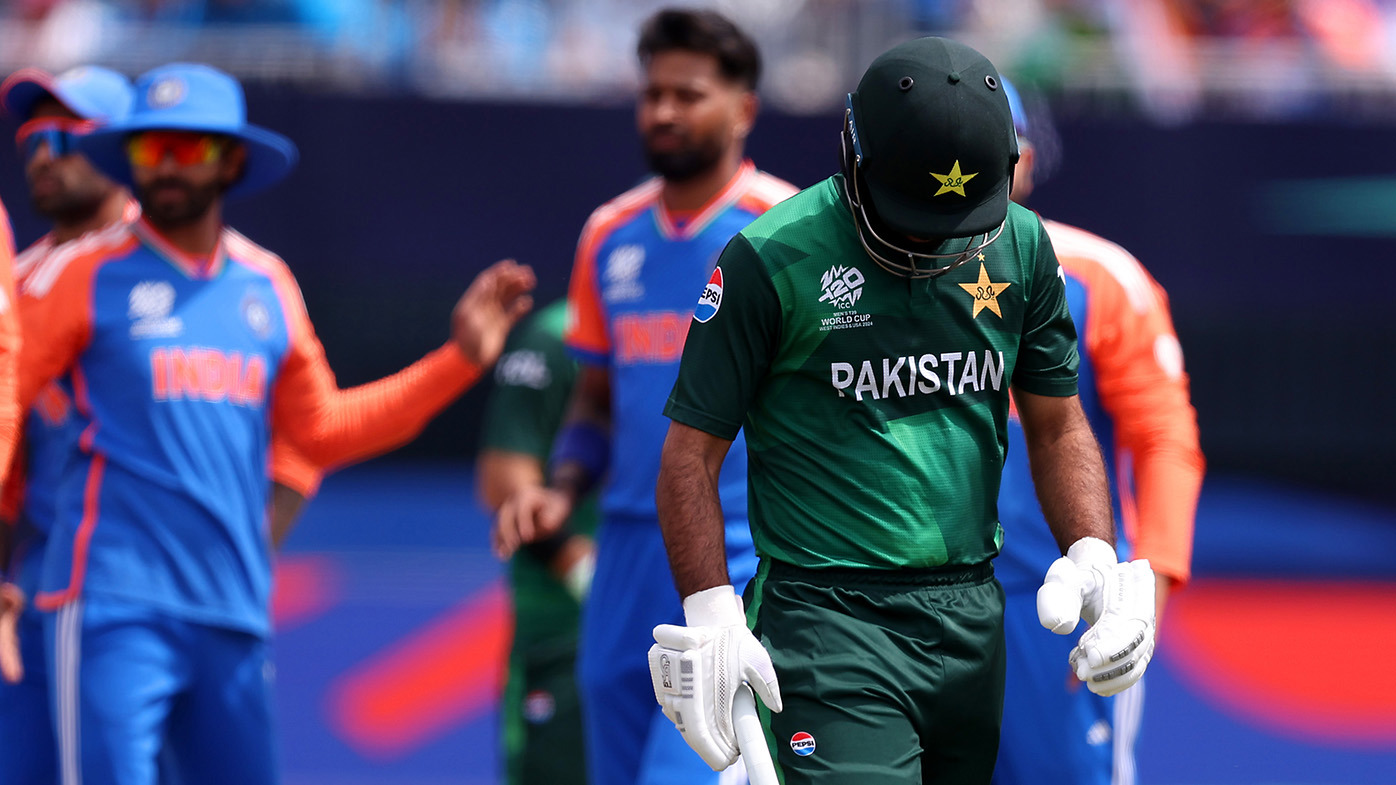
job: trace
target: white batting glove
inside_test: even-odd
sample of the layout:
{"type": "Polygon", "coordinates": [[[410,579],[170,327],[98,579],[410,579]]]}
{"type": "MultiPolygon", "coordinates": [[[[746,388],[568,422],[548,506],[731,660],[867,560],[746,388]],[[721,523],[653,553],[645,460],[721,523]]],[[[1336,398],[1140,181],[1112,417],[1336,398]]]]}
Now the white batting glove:
{"type": "Polygon", "coordinates": [[[766,706],[776,713],[783,709],[777,678],[769,654],[746,626],[741,600],[729,584],[694,593],[683,601],[687,626],[661,625],[654,628],[655,645],[648,652],[654,692],[664,714],[677,726],[685,740],[714,771],[722,771],[736,761],[740,752],[733,721],[734,696],[745,681],[766,706]]]}
{"type": "Polygon", "coordinates": [[[1070,655],[1071,668],[1092,692],[1104,696],[1114,695],[1133,685],[1142,677],[1153,654],[1155,643],[1155,577],[1147,560],[1142,559],[1124,563],[1118,562],[1114,549],[1102,540],[1088,537],[1080,539],[1069,548],[1067,554],[1052,564],[1037,595],[1038,617],[1043,626],[1055,633],[1064,635],[1072,632],[1083,617],[1090,626],[1070,655]]]}

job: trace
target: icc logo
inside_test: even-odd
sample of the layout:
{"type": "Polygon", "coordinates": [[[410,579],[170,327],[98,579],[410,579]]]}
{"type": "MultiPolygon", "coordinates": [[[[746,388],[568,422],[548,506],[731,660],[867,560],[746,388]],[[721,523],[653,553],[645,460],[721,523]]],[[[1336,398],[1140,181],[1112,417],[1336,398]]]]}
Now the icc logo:
{"type": "Polygon", "coordinates": [[[694,319],[700,323],[706,323],[714,317],[720,308],[723,292],[723,280],[721,268],[716,267],[700,298],[694,314],[694,319]]]}
{"type": "Polygon", "coordinates": [[[856,267],[834,266],[821,277],[822,293],[818,302],[828,301],[839,309],[851,309],[861,296],[865,277],[856,267]]]}
{"type": "Polygon", "coordinates": [[[645,260],[645,249],[638,245],[624,245],[615,249],[607,259],[603,277],[603,297],[609,302],[620,302],[633,301],[644,296],[644,287],[640,277],[645,260]]]}
{"type": "Polygon", "coordinates": [[[614,283],[634,280],[639,274],[645,260],[645,252],[643,247],[636,245],[624,245],[615,249],[608,258],[605,273],[607,283],[614,283]]]}
{"type": "Polygon", "coordinates": [[[175,305],[176,292],[173,286],[165,281],[145,281],[134,286],[128,295],[128,315],[133,321],[130,330],[131,337],[139,339],[176,336],[182,332],[182,322],[179,317],[171,315],[175,305]]]}
{"type": "Polygon", "coordinates": [[[128,314],[132,319],[147,320],[160,319],[169,315],[172,311],[176,295],[172,285],[162,281],[148,281],[135,285],[128,296],[128,314]]]}
{"type": "Polygon", "coordinates": [[[790,746],[793,752],[797,755],[803,757],[810,755],[815,751],[816,745],[815,739],[811,734],[802,731],[796,733],[791,737],[790,746]]]}

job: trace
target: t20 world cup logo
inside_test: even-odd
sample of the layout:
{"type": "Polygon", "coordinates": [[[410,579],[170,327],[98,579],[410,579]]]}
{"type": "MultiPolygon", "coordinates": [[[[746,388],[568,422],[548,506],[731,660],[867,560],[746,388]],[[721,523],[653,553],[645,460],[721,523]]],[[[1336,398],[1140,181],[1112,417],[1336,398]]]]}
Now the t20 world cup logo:
{"type": "Polygon", "coordinates": [[[851,309],[861,296],[865,278],[857,268],[836,265],[824,273],[821,279],[822,292],[819,301],[832,303],[837,309],[851,309]]]}

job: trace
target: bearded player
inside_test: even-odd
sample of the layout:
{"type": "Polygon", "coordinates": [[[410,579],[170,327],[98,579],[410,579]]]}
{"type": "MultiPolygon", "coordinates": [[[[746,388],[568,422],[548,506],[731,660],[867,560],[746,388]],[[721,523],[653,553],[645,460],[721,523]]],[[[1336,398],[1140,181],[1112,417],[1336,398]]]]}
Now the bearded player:
{"type": "MultiPolygon", "coordinates": [[[[500,552],[510,553],[521,540],[555,544],[567,535],[561,523],[588,488],[601,484],[601,511],[595,577],[583,614],[579,669],[590,783],[610,785],[714,782],[715,776],[661,714],[649,689],[645,661],[636,655],[655,625],[682,619],[682,609],[667,566],[655,501],[655,483],[665,431],[664,400],[676,377],[686,334],[695,314],[694,298],[715,275],[714,262],[731,237],[795,189],[757,169],[742,153],[755,120],[760,60],[754,42],[730,21],[714,12],[666,10],[656,14],[643,25],[637,50],[644,75],[636,118],[655,177],[594,211],[580,238],[568,298],[573,314],[564,340],[584,365],[553,452],[550,488],[535,488],[515,496],[500,509],[496,529],[500,552]]],[[[746,464],[738,459],[724,468],[720,482],[726,511],[725,529],[733,583],[743,585],[755,572],[754,553],[746,518],[746,464]]]]}

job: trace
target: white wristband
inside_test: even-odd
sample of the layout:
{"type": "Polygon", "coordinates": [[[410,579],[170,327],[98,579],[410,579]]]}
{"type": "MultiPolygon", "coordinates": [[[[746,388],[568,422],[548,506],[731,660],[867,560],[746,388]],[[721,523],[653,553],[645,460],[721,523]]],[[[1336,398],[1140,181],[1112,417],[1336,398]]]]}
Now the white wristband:
{"type": "Polygon", "coordinates": [[[1066,555],[1077,565],[1083,567],[1098,565],[1113,565],[1118,563],[1118,557],[1114,548],[1104,541],[1093,537],[1085,537],[1078,540],[1069,547],[1066,555]]]}
{"type": "Polygon", "coordinates": [[[571,596],[580,603],[585,601],[589,593],[595,570],[596,559],[593,551],[589,551],[577,559],[561,578],[561,583],[571,596]]]}
{"type": "Polygon", "coordinates": [[[735,589],[730,585],[721,585],[692,594],[682,600],[687,627],[721,627],[737,625],[745,626],[745,617],[740,599],[736,596],[735,589]]]}

